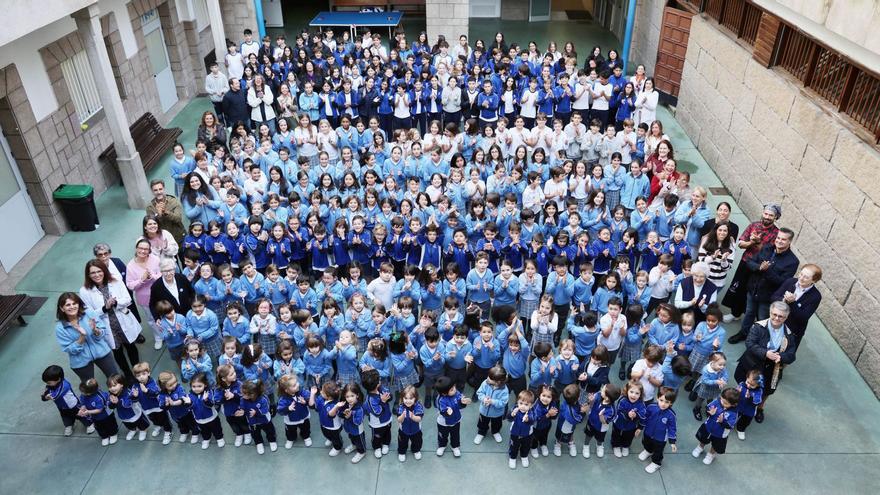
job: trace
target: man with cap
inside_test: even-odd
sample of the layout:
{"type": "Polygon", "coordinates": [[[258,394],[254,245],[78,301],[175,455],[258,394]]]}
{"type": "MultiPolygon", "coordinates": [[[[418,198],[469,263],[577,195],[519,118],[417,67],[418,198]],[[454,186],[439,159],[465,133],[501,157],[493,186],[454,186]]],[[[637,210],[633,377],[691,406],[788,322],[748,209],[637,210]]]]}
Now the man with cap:
{"type": "Polygon", "coordinates": [[[750,223],[739,238],[738,247],[744,250],[740,262],[728,289],[721,303],[731,309],[730,315],[724,315],[724,322],[728,323],[740,317],[745,310],[748,279],[750,273],[746,268],[746,262],[758,254],[763,246],[773,244],[779,230],[775,223],[781,216],[781,206],[776,203],[769,203],[764,206],[761,220],[750,223]]]}
{"type": "Polygon", "coordinates": [[[746,307],[740,332],[728,339],[729,343],[734,344],[745,340],[755,320],[766,320],[769,316],[769,310],[773,295],[779,287],[796,273],[799,263],[799,258],[790,250],[794,232],[787,228],[781,228],[772,244],[764,245],[757,255],[744,262],[749,273],[746,297],[746,307]]]}

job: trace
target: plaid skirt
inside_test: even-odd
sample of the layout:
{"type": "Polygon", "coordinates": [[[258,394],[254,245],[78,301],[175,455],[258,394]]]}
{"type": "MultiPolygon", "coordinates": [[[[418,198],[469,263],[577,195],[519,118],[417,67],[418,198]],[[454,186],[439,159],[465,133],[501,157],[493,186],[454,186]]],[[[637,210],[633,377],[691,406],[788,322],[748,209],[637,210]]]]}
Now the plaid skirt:
{"type": "Polygon", "coordinates": [[[693,349],[689,356],[689,360],[691,364],[692,368],[694,372],[700,373],[705,366],[708,362],[710,354],[704,354],[699,352],[693,349]]]}
{"type": "Polygon", "coordinates": [[[305,389],[309,389],[314,386],[320,389],[324,383],[332,381],[332,373],[327,373],[327,374],[319,376],[308,374],[305,376],[306,380],[306,385],[305,389]]]}
{"type": "Polygon", "coordinates": [[[713,400],[719,396],[721,389],[717,384],[712,385],[708,385],[701,383],[696,388],[697,396],[702,399],[709,401],[713,400]]]}
{"type": "Polygon", "coordinates": [[[554,344],[554,333],[549,333],[543,334],[533,329],[532,336],[532,341],[530,344],[533,355],[536,344],[543,342],[548,343],[552,348],[554,344]]]}
{"type": "Polygon", "coordinates": [[[531,299],[520,299],[519,304],[518,316],[522,318],[531,318],[532,313],[538,309],[539,305],[539,299],[529,300],[531,299]]]}
{"type": "Polygon", "coordinates": [[[260,334],[259,338],[259,342],[262,348],[263,352],[269,355],[274,355],[276,351],[276,336],[268,334],[260,334]]]}
{"type": "Polygon", "coordinates": [[[588,198],[584,198],[582,199],[577,199],[578,211],[583,211],[586,209],[587,203],[588,198]]]}
{"type": "Polygon", "coordinates": [[[620,191],[619,190],[615,191],[605,191],[605,202],[609,211],[613,210],[620,202],[620,191]]]}
{"type": "Polygon", "coordinates": [[[201,342],[202,343],[208,356],[210,356],[213,361],[217,360],[222,352],[222,340],[220,337],[219,333],[201,342]]]}
{"type": "Polygon", "coordinates": [[[392,389],[401,392],[408,386],[415,386],[419,381],[419,374],[414,368],[413,371],[408,374],[402,375],[395,373],[392,378],[392,389]]]}
{"type": "Polygon", "coordinates": [[[337,377],[336,381],[340,387],[350,384],[360,384],[360,377],[359,372],[356,370],[352,372],[341,372],[337,373],[337,377]]]}
{"type": "MultiPolygon", "coordinates": [[[[318,167],[320,163],[319,160],[319,153],[317,153],[313,155],[308,157],[310,166],[310,169],[313,170],[317,167],[318,167]]],[[[606,202],[607,204],[607,199],[606,202]]]]}
{"type": "Polygon", "coordinates": [[[619,353],[618,358],[623,362],[632,363],[641,358],[642,345],[640,340],[638,343],[632,344],[627,343],[622,346],[619,353]]]}

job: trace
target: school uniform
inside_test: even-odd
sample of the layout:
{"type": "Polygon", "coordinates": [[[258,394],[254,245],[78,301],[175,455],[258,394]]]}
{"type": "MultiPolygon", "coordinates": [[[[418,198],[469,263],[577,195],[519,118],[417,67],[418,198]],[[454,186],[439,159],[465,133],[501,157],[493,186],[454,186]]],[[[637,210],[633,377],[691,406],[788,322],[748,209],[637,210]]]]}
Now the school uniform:
{"type": "Polygon", "coordinates": [[[264,395],[255,400],[251,400],[241,397],[239,408],[243,410],[255,445],[263,445],[263,433],[265,433],[268,441],[271,443],[276,443],[276,431],[271,419],[269,399],[264,395]]]}
{"type": "Polygon", "coordinates": [[[391,406],[380,397],[384,394],[390,393],[388,389],[380,385],[377,393],[368,393],[363,407],[368,414],[368,422],[372,430],[371,441],[371,447],[375,450],[380,450],[384,447],[389,447],[391,440],[391,424],[392,420],[391,411],[391,406]]]}
{"type": "Polygon", "coordinates": [[[277,407],[277,411],[284,415],[285,432],[286,440],[292,442],[296,441],[299,434],[304,440],[310,438],[310,412],[309,407],[310,391],[301,389],[297,394],[293,396],[285,394],[280,395],[277,407]]]}
{"type": "Polygon", "coordinates": [[[651,454],[651,461],[655,464],[662,465],[663,455],[663,451],[667,443],[676,444],[676,416],[674,411],[671,407],[663,410],[656,404],[651,404],[646,407],[645,419],[642,443],[645,450],[651,454]]]}
{"type": "Polygon", "coordinates": [[[342,450],[343,445],[341,437],[341,433],[343,421],[339,413],[331,416],[331,412],[336,405],[335,401],[325,399],[320,394],[315,396],[314,406],[318,414],[321,431],[325,438],[330,441],[333,449],[337,451],[342,450]]]}
{"type": "Polygon", "coordinates": [[[218,398],[214,394],[206,390],[203,394],[188,393],[192,403],[192,413],[196,423],[198,424],[203,441],[210,441],[212,438],[219,441],[223,439],[223,435],[222,426],[215,406],[220,403],[214,401],[218,398]]]}
{"type": "Polygon", "coordinates": [[[88,413],[87,415],[94,425],[97,432],[101,439],[106,439],[117,435],[118,431],[118,426],[114,412],[110,408],[109,394],[105,391],[99,390],[93,394],[84,394],[80,395],[79,400],[83,407],[88,410],[99,410],[99,413],[88,413]]]}
{"type": "Polygon", "coordinates": [[[198,435],[200,431],[192,413],[192,404],[188,404],[182,399],[189,396],[179,383],[176,388],[170,392],[162,391],[158,396],[158,403],[168,412],[171,417],[177,424],[181,435],[188,435],[186,434],[198,435]],[[180,401],[179,405],[166,405],[166,399],[173,402],[180,401]]]}
{"type": "Polygon", "coordinates": [[[611,444],[613,448],[620,448],[629,449],[634,438],[636,430],[644,427],[644,423],[646,419],[646,407],[641,398],[635,402],[631,402],[624,394],[617,403],[617,410],[612,423],[613,424],[611,440],[611,444]],[[630,411],[635,411],[635,417],[631,419],[629,415],[630,411]]]}
{"type": "Polygon", "coordinates": [[[81,404],[70,383],[67,379],[63,379],[54,387],[47,386],[41,397],[45,401],[52,400],[58,410],[65,427],[72,427],[77,419],[86,427],[92,424],[91,419],[77,415],[81,404]]]}
{"type": "Polygon", "coordinates": [[[160,392],[159,386],[151,376],[145,384],[138,384],[137,400],[141,406],[142,410],[147,416],[152,424],[162,428],[165,433],[171,433],[172,429],[168,412],[162,407],[164,401],[160,404],[159,398],[160,392]]]}
{"type": "Polygon", "coordinates": [[[614,404],[605,404],[601,397],[601,393],[597,392],[594,398],[586,419],[586,423],[584,431],[585,435],[585,446],[588,446],[591,438],[595,438],[598,446],[603,446],[607,432],[611,425],[616,413],[616,409],[614,404]]]}
{"type": "Polygon", "coordinates": [[[740,393],[739,401],[736,410],[737,415],[736,428],[737,432],[744,432],[753,420],[759,406],[763,401],[763,391],[764,385],[763,376],[759,375],[757,381],[757,387],[753,389],[748,386],[745,381],[740,382],[738,386],[740,393]]]}
{"type": "Polygon", "coordinates": [[[420,418],[424,416],[425,409],[420,402],[416,401],[414,405],[408,408],[403,403],[397,407],[396,414],[398,416],[405,414],[404,420],[400,423],[398,431],[398,455],[405,455],[409,448],[413,453],[420,453],[423,443],[421,423],[414,420],[413,417],[420,418]]]}
{"type": "Polygon", "coordinates": [[[498,387],[489,384],[488,381],[483,381],[477,391],[477,398],[479,402],[479,418],[477,424],[478,435],[485,436],[490,429],[493,435],[499,433],[501,428],[503,418],[506,412],[509,398],[509,392],[506,386],[502,385],[498,387]],[[489,400],[488,406],[483,402],[487,399],[489,400]]]}
{"type": "Polygon", "coordinates": [[[574,431],[577,425],[584,420],[584,414],[580,409],[580,404],[576,403],[572,405],[563,400],[559,405],[559,412],[555,437],[558,444],[571,444],[574,431]]]}
{"type": "Polygon", "coordinates": [[[205,309],[200,316],[191,310],[187,313],[186,320],[186,334],[190,337],[195,337],[201,342],[205,349],[206,354],[213,359],[217,359],[222,352],[222,343],[220,338],[219,323],[215,313],[209,309],[205,309]]]}
{"type": "Polygon", "coordinates": [[[709,404],[707,409],[714,409],[715,413],[709,415],[699,428],[695,436],[701,445],[710,444],[716,454],[724,454],[726,450],[728,435],[737,423],[737,415],[736,408],[724,409],[719,398],[709,404]]]}
{"type": "Polygon", "coordinates": [[[508,449],[508,459],[526,458],[532,445],[532,436],[536,419],[536,412],[534,406],[527,411],[523,412],[518,409],[513,412],[509,419],[511,423],[510,428],[510,441],[508,449]]]}
{"type": "Polygon", "coordinates": [[[456,449],[460,447],[460,435],[461,409],[467,406],[462,401],[463,397],[461,393],[457,391],[454,395],[450,396],[444,394],[437,397],[435,402],[438,410],[438,415],[437,419],[438,427],[438,448],[445,448],[448,442],[452,448],[456,449]]]}

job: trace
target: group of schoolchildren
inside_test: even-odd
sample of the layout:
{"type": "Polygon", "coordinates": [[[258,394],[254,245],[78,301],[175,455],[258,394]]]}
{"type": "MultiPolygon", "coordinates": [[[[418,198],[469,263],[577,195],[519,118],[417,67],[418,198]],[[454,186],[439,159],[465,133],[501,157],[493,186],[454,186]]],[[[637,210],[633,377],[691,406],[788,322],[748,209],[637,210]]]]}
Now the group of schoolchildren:
{"type": "MultiPolygon", "coordinates": [[[[728,386],[721,312],[711,305],[703,315],[681,314],[666,301],[689,271],[696,246],[688,243],[687,227],[676,223],[678,200],[671,194],[656,212],[648,210],[649,181],[642,168],[645,125],[636,134],[628,116],[589,146],[568,146],[563,138],[571,125],[586,133],[580,112],[569,113],[557,103],[539,111],[531,134],[520,132],[526,119],[518,114],[514,130],[503,128],[507,117],[480,113],[463,139],[434,121],[422,141],[403,129],[384,129],[377,117],[351,125],[354,115],[343,114],[334,132],[327,113],[316,131],[304,113],[295,137],[282,118],[277,133],[261,125],[253,137],[247,128],[234,129],[231,146],[202,147],[192,161],[176,146],[172,173],[185,198],[204,194],[191,190],[189,176],[202,173],[223,201],[192,222],[183,243],[183,270],[197,293],[188,314],[177,314],[166,301],[152,308],[159,332],[180,372],[163,371],[154,378],[148,362],[133,366],[134,384],[114,374],[104,391],[94,379],[82,383],[77,396],[58,365],[45,369],[43,399],[55,401],[69,436],[76,420],[97,431],[104,445],[117,442],[117,415],[132,438],[163,434],[163,445],[172,442],[172,419],[178,426],[180,442],[225,445],[221,415],[235,434],[235,446],[254,443],[259,453],[277,448],[273,416],[283,416],[287,449],[300,437],[311,446],[310,412],[315,409],[330,457],[354,452],[353,463],[366,456],[366,425],[375,457],[389,454],[392,423],[398,423],[398,457],[421,459],[421,424],[427,409],[437,408],[437,455],[460,455],[461,408],[478,404],[477,445],[489,434],[500,443],[502,421],[510,421],[509,467],[550,454],[549,435],[555,421],[553,453],[577,455],[574,430],[584,422],[583,456],[589,458],[593,439],[600,458],[609,429],[614,457],[627,457],[634,438],[641,433],[648,473],[659,469],[667,442],[676,451],[677,425],[672,405],[682,383],[697,402],[693,415],[701,421],[693,454],[708,464],[725,451],[727,434],[735,428],[741,440],[761,398],[763,383],[757,370],[734,387],[728,386]],[[618,360],[621,386],[611,383],[610,368],[618,360]],[[557,115],[552,131],[544,125],[550,115],[557,115]],[[363,142],[352,138],[354,133],[371,136],[363,142]],[[343,448],[343,431],[351,442],[343,448]]],[[[590,121],[591,134],[602,129],[601,113],[590,121]]],[[[497,72],[487,71],[484,86],[491,92],[497,72]]],[[[565,85],[565,74],[554,70],[555,80],[565,85]]]]}

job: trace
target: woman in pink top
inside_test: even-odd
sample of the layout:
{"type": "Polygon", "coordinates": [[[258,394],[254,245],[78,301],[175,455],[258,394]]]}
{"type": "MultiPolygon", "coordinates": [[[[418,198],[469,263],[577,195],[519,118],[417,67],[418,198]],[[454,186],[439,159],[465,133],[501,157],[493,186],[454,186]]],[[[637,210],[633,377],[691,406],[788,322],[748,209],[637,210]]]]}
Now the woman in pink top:
{"type": "MultiPolygon", "coordinates": [[[[144,309],[143,315],[153,315],[149,306],[150,292],[153,283],[160,278],[159,258],[151,253],[151,245],[148,240],[143,238],[137,241],[135,248],[135,257],[127,263],[126,284],[129,289],[133,291],[135,300],[140,307],[144,309]]],[[[149,317],[150,325],[153,330],[154,340],[154,349],[159,350],[162,346],[162,340],[157,328],[153,322],[154,318],[149,317]]]]}

